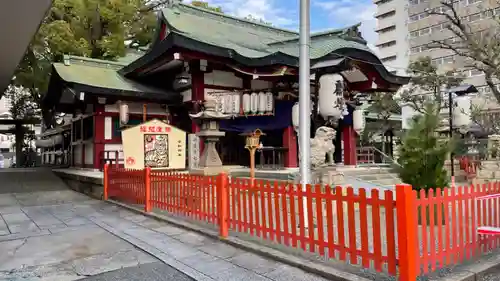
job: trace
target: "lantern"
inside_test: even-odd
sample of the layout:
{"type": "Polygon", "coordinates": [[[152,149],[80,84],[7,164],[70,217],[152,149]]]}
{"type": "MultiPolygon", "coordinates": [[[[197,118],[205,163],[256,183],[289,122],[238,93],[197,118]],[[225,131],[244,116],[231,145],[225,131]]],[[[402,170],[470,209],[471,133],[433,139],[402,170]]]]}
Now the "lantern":
{"type": "Polygon", "coordinates": [[[266,113],[272,113],[274,108],[274,97],[272,92],[267,92],[266,95],[266,113]]]}
{"type": "Polygon", "coordinates": [[[266,112],[267,104],[267,98],[265,93],[263,92],[259,92],[258,97],[258,113],[260,114],[264,114],[266,112]]]}
{"type": "Polygon", "coordinates": [[[223,98],[224,100],[224,109],[223,113],[227,114],[231,114],[232,112],[232,96],[229,94],[225,94],[223,98]]]}
{"type": "Polygon", "coordinates": [[[335,74],[324,74],[319,79],[319,94],[318,107],[320,115],[326,120],[329,117],[335,117],[339,118],[341,115],[341,111],[338,105],[338,99],[341,98],[335,91],[337,81],[342,81],[342,76],[335,74]]]}
{"type": "Polygon", "coordinates": [[[232,108],[231,113],[235,115],[238,115],[240,112],[240,99],[241,97],[239,93],[238,93],[231,95],[231,100],[232,108]]]}
{"type": "Polygon", "coordinates": [[[255,92],[253,92],[250,96],[250,110],[252,114],[257,114],[258,110],[258,94],[255,92]]]}
{"type": "Polygon", "coordinates": [[[292,110],[292,123],[294,127],[295,130],[297,130],[299,126],[299,103],[297,102],[293,105],[292,110]]]}
{"type": "Polygon", "coordinates": [[[455,108],[453,108],[453,122],[454,126],[462,130],[467,130],[470,126],[472,121],[471,118],[471,101],[470,97],[466,96],[457,96],[455,99],[455,108]]]}
{"type": "Polygon", "coordinates": [[[119,106],[119,110],[120,122],[123,126],[123,124],[127,124],[129,120],[129,111],[128,104],[127,104],[124,102],[120,101],[118,102],[119,106]]]}
{"type": "Polygon", "coordinates": [[[249,114],[251,110],[251,99],[250,94],[246,93],[243,96],[243,101],[242,99],[243,105],[243,110],[244,114],[249,114]]]}
{"type": "Polygon", "coordinates": [[[413,118],[415,117],[417,113],[413,107],[409,104],[403,104],[401,107],[402,127],[402,129],[407,130],[405,129],[410,129],[413,118]]]}
{"type": "Polygon", "coordinates": [[[353,128],[356,133],[359,134],[364,130],[365,126],[365,121],[364,110],[360,108],[358,108],[353,111],[353,128]]]}

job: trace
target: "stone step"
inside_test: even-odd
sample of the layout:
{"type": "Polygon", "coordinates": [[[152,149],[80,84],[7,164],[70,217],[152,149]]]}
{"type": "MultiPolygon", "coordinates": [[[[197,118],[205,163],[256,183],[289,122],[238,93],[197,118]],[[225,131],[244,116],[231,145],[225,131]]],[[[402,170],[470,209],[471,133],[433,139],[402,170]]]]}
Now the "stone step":
{"type": "Polygon", "coordinates": [[[393,169],[389,168],[382,168],[366,169],[357,169],[347,170],[339,169],[340,172],[347,176],[357,177],[367,175],[373,175],[384,174],[393,173],[393,169]]]}

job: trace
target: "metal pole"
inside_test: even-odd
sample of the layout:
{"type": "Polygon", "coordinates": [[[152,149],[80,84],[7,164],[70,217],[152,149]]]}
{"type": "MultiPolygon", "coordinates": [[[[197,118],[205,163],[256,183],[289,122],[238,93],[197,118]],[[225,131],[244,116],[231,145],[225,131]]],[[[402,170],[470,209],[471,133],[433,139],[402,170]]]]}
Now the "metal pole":
{"type": "MultiPolygon", "coordinates": [[[[305,191],[306,185],[311,183],[310,136],[310,125],[311,127],[310,116],[311,111],[310,102],[311,97],[310,94],[310,16],[310,0],[300,0],[300,15],[299,44],[300,48],[299,59],[299,148],[301,152],[300,165],[300,172],[303,190],[305,191]]],[[[304,211],[305,221],[304,226],[308,227],[306,198],[304,197],[304,211]]]]}
{"type": "MultiPolygon", "coordinates": [[[[452,139],[453,135],[453,103],[452,105],[453,100],[452,95],[453,94],[452,92],[448,92],[448,96],[449,112],[449,136],[450,140],[452,139]]],[[[454,176],[454,155],[452,150],[450,153],[451,174],[452,180],[454,176]]]]}

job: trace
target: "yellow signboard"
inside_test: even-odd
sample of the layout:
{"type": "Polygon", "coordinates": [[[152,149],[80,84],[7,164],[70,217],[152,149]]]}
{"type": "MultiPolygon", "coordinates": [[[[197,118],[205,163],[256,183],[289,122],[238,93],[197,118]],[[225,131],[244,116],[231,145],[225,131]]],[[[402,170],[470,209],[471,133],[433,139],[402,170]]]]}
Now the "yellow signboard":
{"type": "Polygon", "coordinates": [[[153,169],[186,169],[186,132],[159,120],[155,119],[136,126],[128,128],[122,131],[122,137],[124,156],[125,168],[130,169],[142,169],[145,167],[150,167],[153,169]]]}

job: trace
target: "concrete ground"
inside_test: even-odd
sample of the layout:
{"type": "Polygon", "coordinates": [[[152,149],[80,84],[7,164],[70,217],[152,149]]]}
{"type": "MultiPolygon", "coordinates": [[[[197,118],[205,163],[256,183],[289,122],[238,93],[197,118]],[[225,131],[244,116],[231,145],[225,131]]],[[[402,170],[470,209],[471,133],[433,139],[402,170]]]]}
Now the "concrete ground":
{"type": "Polygon", "coordinates": [[[38,169],[7,169],[0,172],[0,254],[0,280],[104,280],[220,280],[307,281],[326,280],[301,270],[248,253],[220,242],[123,209],[117,206],[93,199],[67,189],[65,185],[48,170],[38,169]]]}

